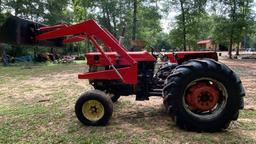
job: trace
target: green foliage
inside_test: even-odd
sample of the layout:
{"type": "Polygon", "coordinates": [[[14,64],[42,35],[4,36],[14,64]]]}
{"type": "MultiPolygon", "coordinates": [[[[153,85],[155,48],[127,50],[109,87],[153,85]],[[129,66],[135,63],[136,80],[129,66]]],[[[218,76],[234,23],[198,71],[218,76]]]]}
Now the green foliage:
{"type": "Polygon", "coordinates": [[[220,15],[216,15],[214,19],[215,24],[213,34],[214,37],[217,42],[224,42],[229,40],[232,38],[235,43],[237,43],[241,42],[241,41],[245,35],[250,35],[254,33],[254,29],[253,28],[254,24],[254,20],[252,10],[252,5],[253,1],[251,0],[226,0],[221,3],[226,5],[226,9],[222,10],[225,11],[220,15]]]}
{"type": "Polygon", "coordinates": [[[168,34],[164,33],[160,33],[156,34],[152,40],[153,46],[152,44],[153,48],[155,48],[156,51],[164,51],[162,50],[167,51],[173,51],[174,49],[174,48],[169,40],[168,34]]]}
{"type": "Polygon", "coordinates": [[[90,2],[89,4],[90,1],[86,0],[72,0],[72,7],[74,12],[72,13],[74,14],[73,18],[74,22],[79,22],[87,18],[88,17],[88,13],[87,10],[89,6],[90,2]]]}
{"type": "Polygon", "coordinates": [[[200,39],[206,38],[209,36],[208,32],[211,27],[211,22],[209,17],[207,13],[206,12],[206,0],[190,0],[186,1],[182,0],[170,0],[169,2],[176,8],[180,11],[180,14],[176,16],[176,23],[174,27],[170,32],[170,38],[173,44],[177,47],[181,49],[182,48],[185,50],[188,46],[188,48],[192,47],[196,48],[197,44],[195,43],[200,39]]]}
{"type": "Polygon", "coordinates": [[[250,36],[255,33],[253,28],[255,24],[253,14],[252,8],[253,0],[222,0],[218,1],[204,0],[203,1],[197,0],[191,0],[187,1],[181,0],[169,0],[173,7],[177,8],[180,13],[176,18],[176,22],[174,28],[170,32],[170,38],[172,43],[177,47],[181,48],[185,45],[188,47],[192,47],[195,49],[197,46],[196,42],[203,39],[211,38],[217,43],[228,45],[233,45],[233,43],[240,43],[246,36],[250,36]]]}
{"type": "Polygon", "coordinates": [[[148,7],[142,7],[139,11],[139,20],[138,25],[139,23],[138,30],[138,39],[140,39],[146,41],[151,44],[152,40],[160,31],[161,33],[160,21],[161,17],[157,11],[156,7],[152,6],[148,7]]]}
{"type": "Polygon", "coordinates": [[[44,17],[45,21],[46,24],[53,25],[59,23],[69,23],[70,21],[70,19],[68,7],[68,0],[47,0],[46,5],[47,12],[44,17]]]}
{"type": "MultiPolygon", "coordinates": [[[[221,0],[217,1],[211,0],[162,0],[158,1],[154,0],[95,0],[93,1],[87,0],[6,0],[1,0],[0,5],[0,24],[3,23],[5,18],[12,14],[27,19],[50,25],[61,23],[75,23],[80,22],[86,19],[96,19],[99,24],[110,31],[117,39],[122,32],[124,27],[126,28],[125,39],[124,45],[131,49],[130,42],[134,35],[133,30],[135,26],[135,30],[136,39],[144,41],[149,45],[155,47],[159,50],[166,46],[169,49],[174,47],[178,50],[181,50],[190,48],[197,49],[197,41],[204,39],[211,38],[217,43],[223,44],[227,46],[232,44],[230,43],[241,43],[246,37],[248,40],[248,45],[254,45],[255,29],[254,13],[252,9],[253,5],[253,0],[221,0]],[[171,10],[176,12],[177,14],[171,30],[168,35],[164,34],[160,25],[160,21],[167,12],[168,14],[171,10]],[[136,18],[134,16],[134,5],[135,1],[137,5],[136,18]],[[134,23],[134,17],[136,20],[136,26],[134,23]]],[[[65,48],[62,53],[70,53],[69,48],[74,49],[71,47],[80,47],[79,52],[91,51],[92,47],[86,43],[78,43],[76,44],[68,45],[66,50],[65,48]]],[[[32,54],[34,48],[32,47],[27,50],[13,46],[13,48],[6,51],[13,55],[15,50],[18,55],[32,54]]]]}
{"type": "Polygon", "coordinates": [[[215,16],[214,19],[215,24],[213,25],[212,36],[212,37],[216,43],[221,43],[227,45],[229,42],[229,35],[230,37],[229,32],[230,31],[229,28],[230,26],[228,22],[227,18],[223,17],[219,17],[215,16]]]}

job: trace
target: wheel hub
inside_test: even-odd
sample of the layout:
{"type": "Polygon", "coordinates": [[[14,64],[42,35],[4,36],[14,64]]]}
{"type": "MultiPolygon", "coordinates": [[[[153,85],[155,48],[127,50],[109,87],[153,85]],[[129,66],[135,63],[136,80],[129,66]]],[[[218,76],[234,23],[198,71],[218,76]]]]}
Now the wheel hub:
{"type": "Polygon", "coordinates": [[[189,107],[194,110],[201,111],[208,111],[214,108],[218,102],[220,94],[219,93],[219,92],[215,86],[215,85],[205,82],[198,82],[198,83],[192,86],[188,89],[186,97],[186,101],[189,107]]]}
{"type": "Polygon", "coordinates": [[[88,120],[95,121],[99,120],[103,117],[104,113],[104,108],[102,104],[100,104],[102,103],[96,100],[90,100],[86,101],[83,105],[82,110],[83,114],[88,120]]]}

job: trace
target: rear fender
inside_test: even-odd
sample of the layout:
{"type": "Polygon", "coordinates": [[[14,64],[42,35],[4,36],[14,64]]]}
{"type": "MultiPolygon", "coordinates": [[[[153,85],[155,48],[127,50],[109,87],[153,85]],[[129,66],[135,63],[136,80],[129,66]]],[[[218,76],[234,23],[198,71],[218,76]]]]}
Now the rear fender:
{"type": "Polygon", "coordinates": [[[218,57],[216,52],[208,51],[186,51],[188,52],[183,52],[169,53],[165,55],[169,58],[170,62],[175,63],[181,64],[182,63],[191,59],[204,58],[210,58],[215,60],[218,61],[218,57]]]}

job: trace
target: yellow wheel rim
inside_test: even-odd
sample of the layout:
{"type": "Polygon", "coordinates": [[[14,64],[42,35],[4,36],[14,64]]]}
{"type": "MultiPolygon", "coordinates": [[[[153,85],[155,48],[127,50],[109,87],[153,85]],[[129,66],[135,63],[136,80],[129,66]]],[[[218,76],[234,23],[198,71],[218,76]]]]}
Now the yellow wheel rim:
{"type": "Polygon", "coordinates": [[[103,117],[104,113],[104,108],[102,104],[100,104],[102,103],[96,100],[89,100],[87,101],[83,104],[82,109],[83,114],[85,117],[87,119],[91,121],[97,121],[101,119],[103,117]]]}

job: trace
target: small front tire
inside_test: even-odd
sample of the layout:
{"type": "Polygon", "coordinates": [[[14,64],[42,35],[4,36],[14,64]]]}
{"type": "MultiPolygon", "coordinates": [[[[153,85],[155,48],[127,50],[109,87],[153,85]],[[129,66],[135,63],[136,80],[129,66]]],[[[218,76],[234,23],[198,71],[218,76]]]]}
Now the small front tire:
{"type": "Polygon", "coordinates": [[[75,105],[75,112],[77,117],[79,121],[86,125],[96,126],[99,125],[106,125],[110,119],[112,115],[113,111],[113,104],[110,98],[104,92],[97,90],[92,90],[84,93],[80,96],[75,105]]]}

